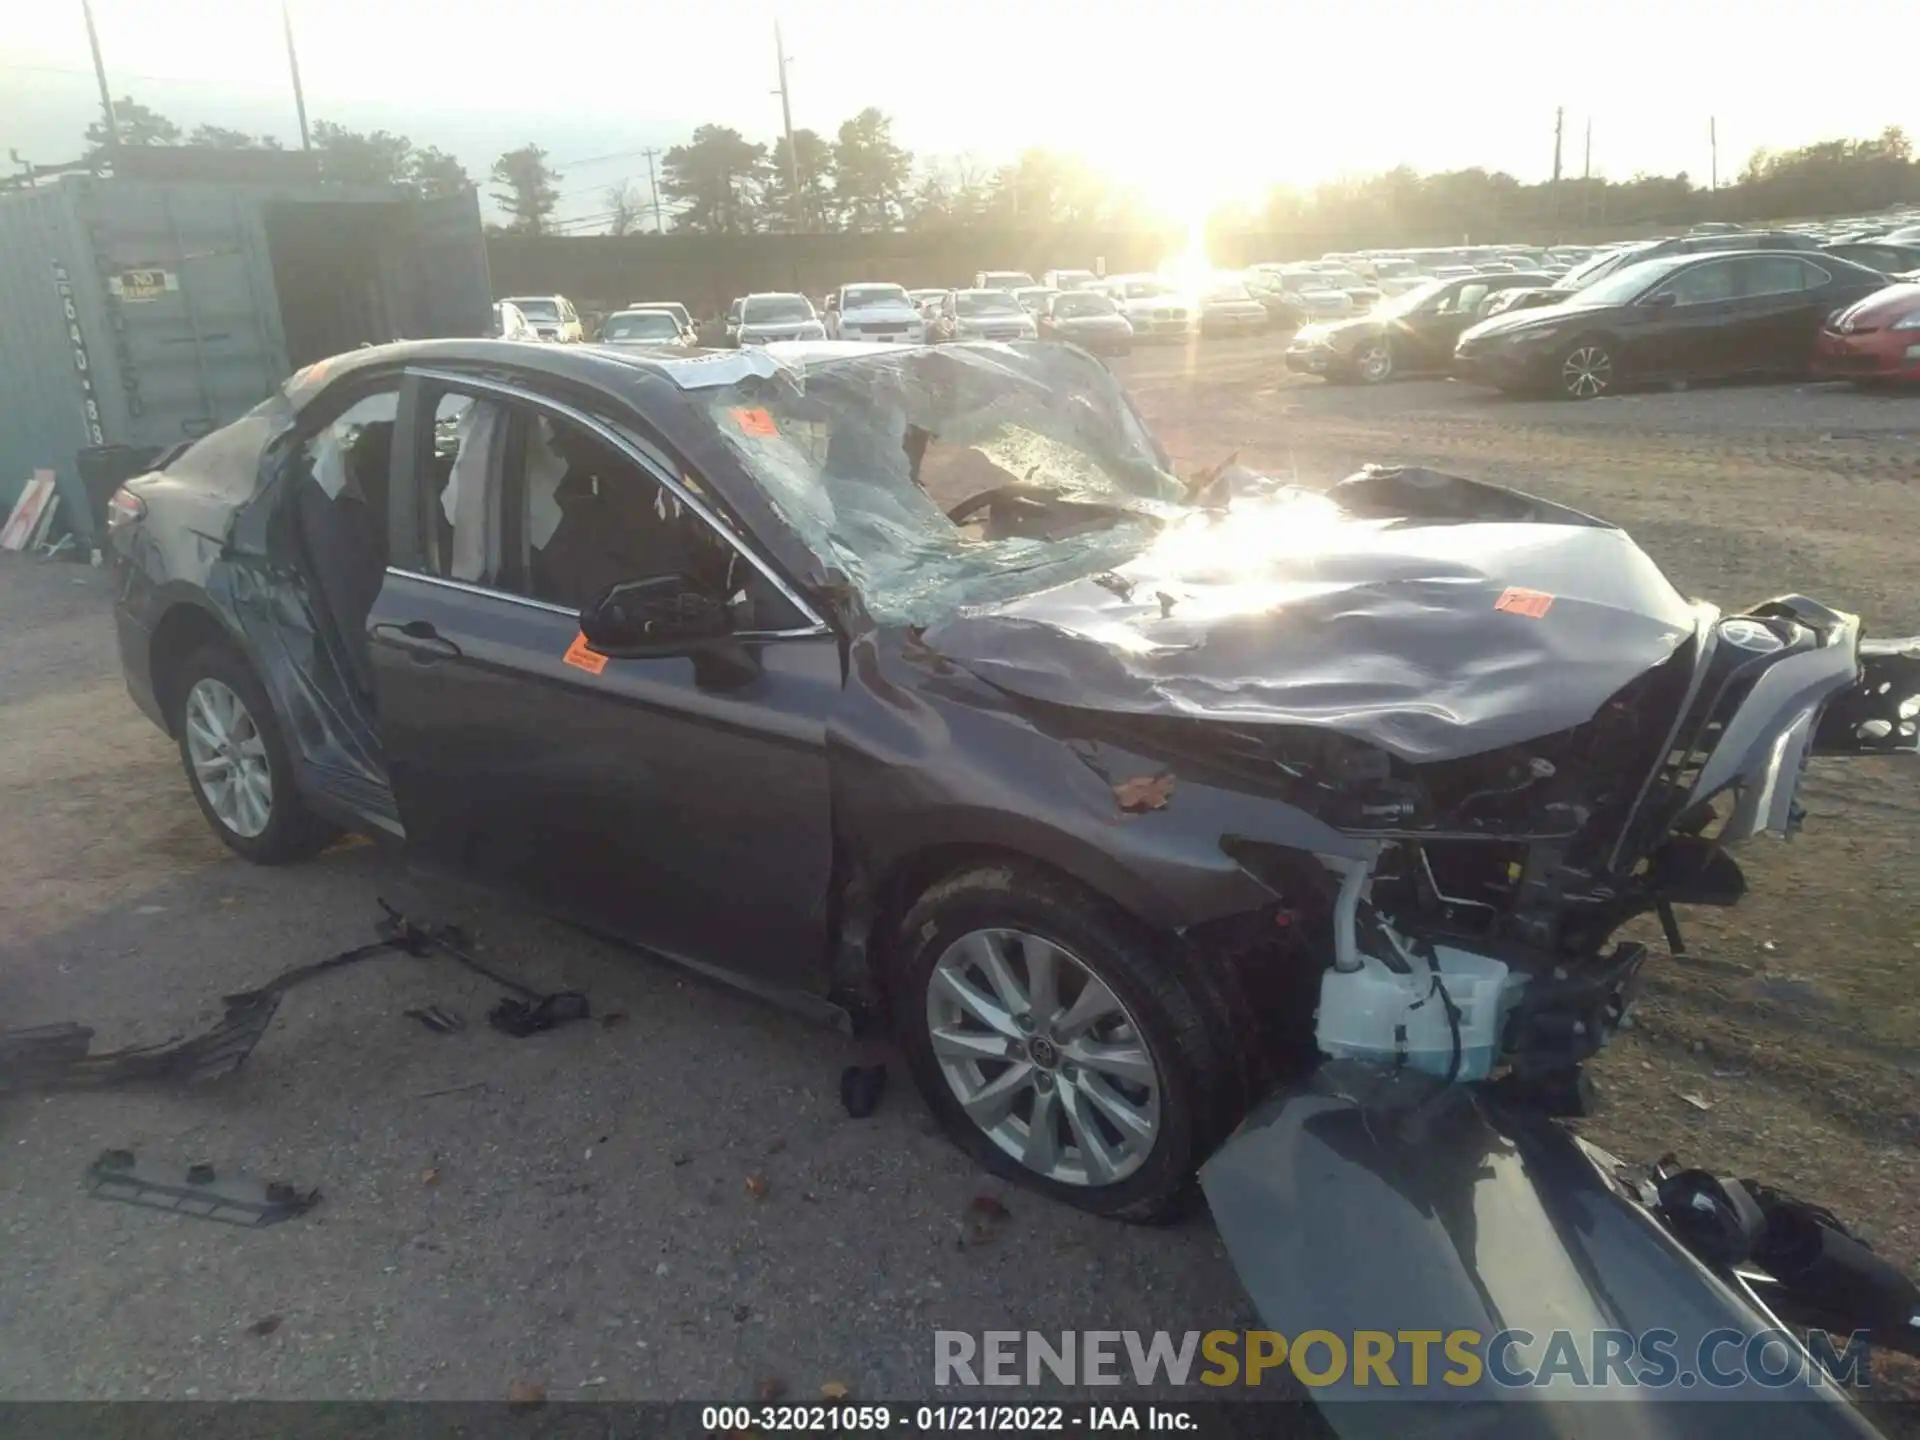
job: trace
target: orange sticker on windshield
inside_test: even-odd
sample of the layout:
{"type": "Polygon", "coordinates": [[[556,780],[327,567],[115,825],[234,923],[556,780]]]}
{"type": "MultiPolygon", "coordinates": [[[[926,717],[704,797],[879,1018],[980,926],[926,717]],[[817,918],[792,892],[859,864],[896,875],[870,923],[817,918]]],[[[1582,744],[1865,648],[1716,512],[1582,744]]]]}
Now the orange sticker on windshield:
{"type": "Polygon", "coordinates": [[[563,657],[565,663],[596,675],[600,674],[605,668],[608,662],[608,657],[590,649],[583,634],[578,634],[565,653],[563,657]]]}
{"type": "Polygon", "coordinates": [[[732,412],[736,424],[743,434],[755,437],[775,437],[779,433],[775,421],[768,411],[762,408],[735,408],[732,412]]]}
{"type": "Polygon", "coordinates": [[[1495,610],[1537,619],[1542,617],[1548,612],[1555,598],[1552,594],[1524,588],[1507,588],[1496,601],[1495,610]]]}

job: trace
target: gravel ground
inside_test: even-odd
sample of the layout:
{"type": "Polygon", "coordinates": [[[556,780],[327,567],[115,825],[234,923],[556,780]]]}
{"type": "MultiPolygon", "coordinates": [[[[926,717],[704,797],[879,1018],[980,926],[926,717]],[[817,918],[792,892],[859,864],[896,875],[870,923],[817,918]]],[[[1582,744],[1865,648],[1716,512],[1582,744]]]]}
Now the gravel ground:
{"type": "MultiPolygon", "coordinates": [[[[899,1069],[878,1116],[850,1121],[836,1097],[848,1042],[811,1024],[530,915],[475,889],[407,878],[370,845],[346,845],[302,868],[255,870],[214,842],[188,796],[173,747],[133,709],[120,684],[103,573],[3,557],[0,577],[0,1012],[11,1026],[80,1018],[107,1043],[161,1040],[204,1022],[219,995],[370,938],[376,896],[469,930],[482,956],[543,988],[578,987],[625,1023],[578,1025],[515,1042],[480,1023],[497,990],[446,962],[381,957],[293,991],[254,1057],[233,1081],[198,1092],[134,1091],[0,1100],[0,1398],[500,1398],[515,1380],[543,1384],[555,1398],[746,1398],[773,1376],[802,1398],[833,1380],[868,1398],[928,1395],[933,1328],[1241,1328],[1254,1320],[1205,1219],[1164,1230],[1122,1229],[996,1186],[940,1139],[899,1069]],[[326,1199],[307,1217],[257,1233],[90,1200],[77,1182],[104,1147],[321,1186],[326,1199]],[[1010,1212],[985,1243],[968,1244],[962,1212],[984,1192],[1010,1212]],[[468,1030],[436,1037],[399,1013],[429,1002],[463,1013],[468,1030]]],[[[1910,553],[1920,514],[1920,404],[1804,386],[1631,396],[1584,405],[1511,403],[1437,381],[1352,391],[1286,378],[1271,340],[1139,353],[1118,365],[1185,469],[1227,454],[1321,484],[1368,460],[1417,460],[1532,489],[1629,525],[1682,586],[1729,603],[1796,588],[1858,609],[1878,632],[1920,630],[1910,553]]],[[[1910,864],[1920,782],[1911,770],[1867,762],[1816,771],[1809,835],[1752,863],[1756,901],[1704,928],[1697,964],[1670,968],[1638,1029],[1598,1067],[1620,1102],[1598,1133],[1631,1154],[1669,1146],[1836,1201],[1906,1264],[1920,1255],[1920,1119],[1910,864]]]]}

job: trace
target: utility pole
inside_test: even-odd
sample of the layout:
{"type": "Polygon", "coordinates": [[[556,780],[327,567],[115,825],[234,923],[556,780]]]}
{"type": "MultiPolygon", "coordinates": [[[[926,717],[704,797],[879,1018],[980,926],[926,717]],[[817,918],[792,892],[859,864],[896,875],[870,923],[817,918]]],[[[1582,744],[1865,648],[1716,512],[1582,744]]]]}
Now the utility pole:
{"type": "Polygon", "coordinates": [[[1589,115],[1585,124],[1583,167],[1583,178],[1581,216],[1583,225],[1591,226],[1593,198],[1590,182],[1592,176],[1591,163],[1592,120],[1589,115]]]}
{"type": "Polygon", "coordinates": [[[110,157],[118,154],[119,142],[116,117],[90,0],[80,0],[93,63],[98,84],[106,134],[106,149],[110,157]]]}
{"type": "Polygon", "coordinates": [[[297,113],[302,151],[308,151],[312,148],[303,90],[292,27],[288,0],[281,0],[283,29],[290,73],[297,113]]]}
{"type": "Polygon", "coordinates": [[[642,151],[648,163],[649,187],[656,234],[663,232],[659,193],[654,162],[660,151],[654,148],[649,148],[642,151]]]}
{"type": "Polygon", "coordinates": [[[1561,200],[1562,158],[1562,148],[1564,121],[1564,106],[1556,108],[1552,178],[1550,193],[1550,219],[1551,239],[1556,242],[1560,239],[1558,227],[1561,200]]]}
{"type": "Polygon", "coordinates": [[[778,20],[774,24],[778,67],[778,94],[781,100],[784,132],[787,149],[787,164],[791,209],[791,222],[796,233],[804,229],[804,213],[791,117],[790,101],[786,69],[789,58],[786,54],[778,20]]]}
{"type": "Polygon", "coordinates": [[[1710,190],[1717,191],[1717,181],[1718,168],[1717,161],[1717,121],[1715,117],[1710,117],[1709,122],[1710,156],[1710,190]]]}

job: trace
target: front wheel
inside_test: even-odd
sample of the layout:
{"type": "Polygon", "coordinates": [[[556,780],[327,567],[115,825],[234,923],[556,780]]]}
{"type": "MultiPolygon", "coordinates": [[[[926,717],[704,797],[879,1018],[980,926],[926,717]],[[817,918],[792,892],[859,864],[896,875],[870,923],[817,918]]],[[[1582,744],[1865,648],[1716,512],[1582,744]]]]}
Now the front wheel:
{"type": "Polygon", "coordinates": [[[281,864],[312,857],[338,833],[309,810],[293,783],[290,757],[267,694],[248,665],[226,645],[204,646],[184,663],[175,687],[180,699],[175,725],[182,761],[196,801],[217,836],[236,853],[257,864],[281,864]]]}
{"type": "Polygon", "coordinates": [[[1352,369],[1357,379],[1366,384],[1379,384],[1389,379],[1394,371],[1394,360],[1389,342],[1383,338],[1368,342],[1359,349],[1353,358],[1352,369]]]}
{"type": "Polygon", "coordinates": [[[1216,1138],[1214,1120],[1228,1071],[1208,1025],[1203,1000],[1156,940],[1109,903],[1065,880],[1009,865],[993,865],[958,874],[928,889],[902,923],[896,943],[892,990],[895,1019],[910,1066],[928,1104],[949,1134],[984,1167],[1009,1180],[1097,1214],[1143,1222],[1163,1221],[1181,1212],[1196,1167],[1216,1138]]]}
{"type": "Polygon", "coordinates": [[[1610,393],[1616,382],[1614,359],[1606,342],[1596,337],[1585,337],[1576,341],[1562,356],[1556,372],[1556,383],[1560,394],[1572,400],[1588,400],[1610,393]]]}

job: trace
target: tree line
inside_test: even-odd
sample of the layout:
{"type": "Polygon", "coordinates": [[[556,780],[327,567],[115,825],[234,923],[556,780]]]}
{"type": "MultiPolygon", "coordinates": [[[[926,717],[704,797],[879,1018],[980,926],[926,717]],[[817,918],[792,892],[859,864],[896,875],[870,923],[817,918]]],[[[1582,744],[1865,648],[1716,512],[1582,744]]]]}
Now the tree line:
{"type": "MultiPolygon", "coordinates": [[[[599,230],[624,236],[650,227],[701,234],[1057,227],[1122,232],[1162,222],[1136,188],[1117,183],[1074,156],[1032,148],[1010,163],[987,167],[967,157],[918,159],[893,139],[891,117],[870,106],[842,123],[831,139],[809,128],[769,143],[754,142],[732,127],[704,124],[662,155],[656,195],[629,183],[604,190],[602,213],[555,223],[563,177],[541,147],[531,143],[500,155],[489,172],[490,195],[507,219],[497,229],[528,235],[599,230]]],[[[1874,138],[1828,140],[1785,151],[1758,150],[1730,184],[1702,187],[1688,173],[1528,182],[1479,167],[1428,175],[1404,166],[1382,174],[1303,189],[1276,186],[1260,206],[1222,206],[1209,218],[1210,233],[1339,236],[1345,244],[1445,243],[1523,233],[1569,235],[1596,226],[1759,220],[1874,210],[1920,199],[1920,163],[1904,130],[1892,125],[1874,138]]],[[[321,178],[359,184],[413,184],[429,195],[457,194],[475,183],[451,153],[383,130],[360,132],[321,119],[311,136],[321,178]]],[[[204,124],[189,132],[128,96],[115,107],[119,143],[279,149],[276,139],[204,124]]],[[[85,133],[93,155],[105,149],[105,126],[97,121],[85,133]]]]}

